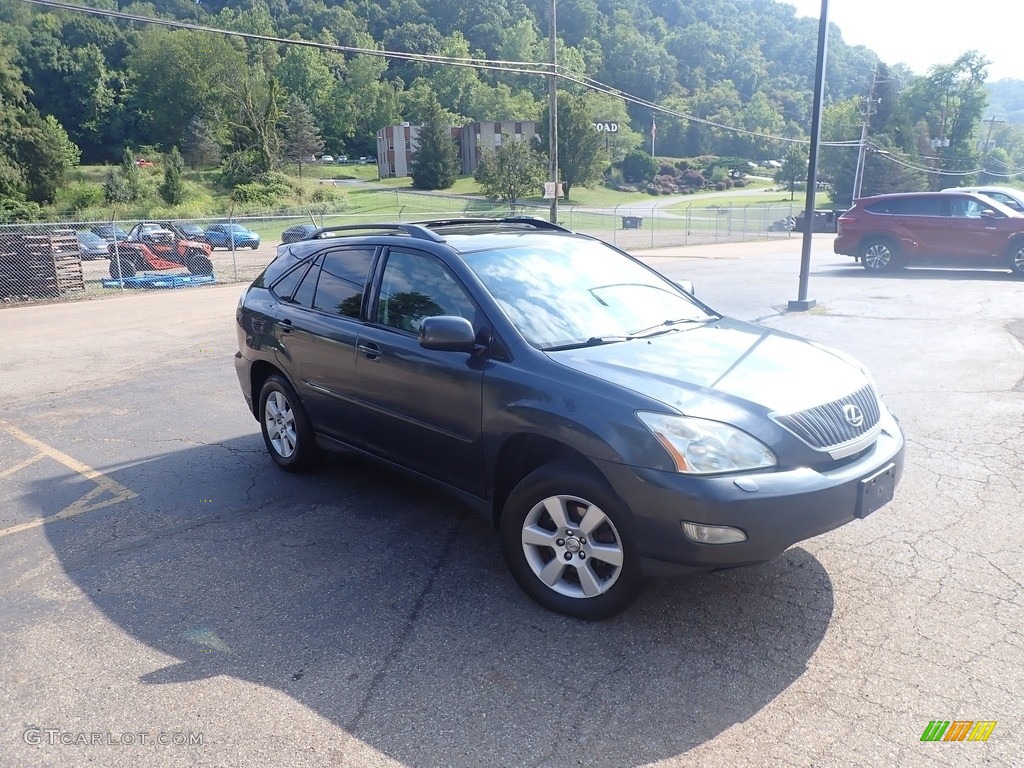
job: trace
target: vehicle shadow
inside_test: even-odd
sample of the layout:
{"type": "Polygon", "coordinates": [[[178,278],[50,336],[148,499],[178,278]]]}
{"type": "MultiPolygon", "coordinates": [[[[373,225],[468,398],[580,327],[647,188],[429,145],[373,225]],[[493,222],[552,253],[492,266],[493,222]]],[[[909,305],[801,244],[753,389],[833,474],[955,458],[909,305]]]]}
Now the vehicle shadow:
{"type": "MultiPolygon", "coordinates": [[[[370,746],[409,766],[558,765],[635,766],[679,755],[755,714],[799,678],[822,639],[833,611],[832,583],[820,563],[800,547],[763,566],[698,577],[652,582],[632,609],[609,622],[583,623],[546,612],[527,600],[507,574],[491,526],[447,497],[359,460],[331,457],[311,475],[296,478],[273,468],[257,435],[168,453],[108,474],[139,494],[135,500],[46,527],[48,539],[67,574],[110,621],[140,641],[180,661],[141,676],[141,685],[182,684],[224,674],[282,691],[370,746]]],[[[32,492],[42,499],[50,492],[41,486],[32,492]]],[[[218,742],[218,733],[207,731],[208,744],[218,742]]]]}

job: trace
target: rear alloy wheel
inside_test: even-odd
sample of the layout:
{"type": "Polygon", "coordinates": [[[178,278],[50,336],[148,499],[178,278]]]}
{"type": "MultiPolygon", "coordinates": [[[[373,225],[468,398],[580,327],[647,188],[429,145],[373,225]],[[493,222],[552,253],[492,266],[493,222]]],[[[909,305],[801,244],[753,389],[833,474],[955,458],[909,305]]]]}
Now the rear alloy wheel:
{"type": "Polygon", "coordinates": [[[1014,274],[1018,276],[1024,277],[1024,240],[1017,240],[1010,246],[1009,261],[1009,265],[1014,274]]]}
{"type": "Polygon", "coordinates": [[[259,413],[262,432],[266,446],[276,464],[287,471],[296,472],[307,469],[314,461],[318,453],[313,430],[303,407],[292,387],[282,376],[275,374],[268,377],[261,389],[259,400],[259,413]]]}
{"type": "Polygon", "coordinates": [[[610,489],[594,473],[569,464],[554,464],[539,468],[522,480],[510,494],[501,516],[500,529],[503,551],[510,570],[522,589],[537,602],[549,609],[577,619],[598,620],[618,614],[631,604],[641,585],[639,563],[626,514],[610,489]]]}
{"type": "Polygon", "coordinates": [[[861,261],[865,269],[869,271],[885,271],[891,269],[895,266],[897,255],[895,247],[890,240],[874,239],[866,242],[862,249],[861,261]]]}

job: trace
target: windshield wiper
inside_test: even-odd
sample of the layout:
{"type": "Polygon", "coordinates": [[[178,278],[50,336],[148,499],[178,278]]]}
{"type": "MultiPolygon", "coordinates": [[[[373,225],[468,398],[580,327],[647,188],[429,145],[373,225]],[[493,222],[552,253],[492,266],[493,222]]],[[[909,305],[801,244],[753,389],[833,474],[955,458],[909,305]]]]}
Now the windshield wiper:
{"type": "Polygon", "coordinates": [[[713,320],[720,319],[718,315],[702,319],[688,318],[669,319],[650,327],[639,330],[630,334],[628,338],[638,338],[656,335],[674,330],[678,330],[675,326],[686,324],[704,324],[713,320]]]}
{"type": "Polygon", "coordinates": [[[631,335],[629,336],[619,335],[612,335],[608,336],[594,336],[584,341],[568,343],[554,346],[544,347],[544,351],[558,351],[596,346],[627,341],[635,338],[631,335]]]}

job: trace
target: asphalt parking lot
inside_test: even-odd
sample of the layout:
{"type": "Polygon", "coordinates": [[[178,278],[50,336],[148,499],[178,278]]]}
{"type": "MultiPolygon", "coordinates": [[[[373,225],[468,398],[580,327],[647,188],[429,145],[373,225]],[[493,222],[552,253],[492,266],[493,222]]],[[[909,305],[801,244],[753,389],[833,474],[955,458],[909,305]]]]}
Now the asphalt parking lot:
{"type": "Polygon", "coordinates": [[[225,285],[0,311],[0,681],[0,766],[413,766],[609,766],[756,766],[1020,766],[1024,759],[1024,284],[1007,272],[912,270],[877,277],[832,254],[830,237],[816,237],[809,294],[819,305],[807,313],[783,311],[797,291],[800,240],[684,248],[644,254],[665,274],[694,281],[699,297],[727,314],[800,334],[850,353],[866,363],[908,437],[907,469],[893,503],[868,518],[798,545],[762,567],[651,583],[633,608],[611,621],[587,625],[545,612],[522,595],[504,568],[495,534],[468,510],[437,492],[357,460],[332,458],[310,476],[292,477],[273,467],[235,379],[233,313],[242,285],[225,285]],[[922,733],[933,720],[996,722],[987,741],[921,742],[922,733]]]}

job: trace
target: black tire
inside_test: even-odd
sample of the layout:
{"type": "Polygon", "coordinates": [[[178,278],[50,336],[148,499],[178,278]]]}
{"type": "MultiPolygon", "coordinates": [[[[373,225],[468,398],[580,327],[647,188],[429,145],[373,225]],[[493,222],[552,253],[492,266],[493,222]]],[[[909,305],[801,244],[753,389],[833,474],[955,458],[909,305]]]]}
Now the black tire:
{"type": "Polygon", "coordinates": [[[253,243],[251,246],[252,250],[257,250],[259,246],[259,244],[257,243],[253,243]]]}
{"type": "Polygon", "coordinates": [[[212,274],[213,270],[212,262],[200,251],[193,250],[186,252],[184,259],[185,265],[191,274],[200,275],[207,275],[212,274]]]}
{"type": "Polygon", "coordinates": [[[524,592],[545,608],[577,619],[598,620],[619,614],[633,602],[642,584],[639,559],[628,516],[614,493],[595,472],[572,464],[557,463],[543,466],[520,481],[506,501],[500,520],[500,536],[504,555],[510,571],[524,592]],[[556,521],[550,510],[565,520],[556,521]],[[547,581],[542,580],[540,573],[547,573],[547,581]],[[589,511],[591,519],[583,519],[589,511]]]}
{"type": "Polygon", "coordinates": [[[1008,257],[1009,267],[1017,277],[1024,277],[1024,239],[1018,239],[1011,243],[1009,250],[1008,257]]]}
{"type": "Polygon", "coordinates": [[[110,255],[109,272],[111,278],[116,280],[133,277],[136,273],[136,266],[133,258],[129,255],[122,252],[119,257],[113,254],[110,255]]]}
{"type": "Polygon", "coordinates": [[[270,455],[278,466],[289,472],[300,472],[311,467],[318,455],[314,432],[303,406],[293,388],[282,376],[275,374],[267,378],[260,391],[258,416],[264,440],[270,455]]]}
{"type": "Polygon", "coordinates": [[[886,238],[869,238],[862,246],[860,255],[862,264],[866,270],[874,272],[887,271],[896,268],[899,256],[897,246],[890,240],[886,238]]]}

